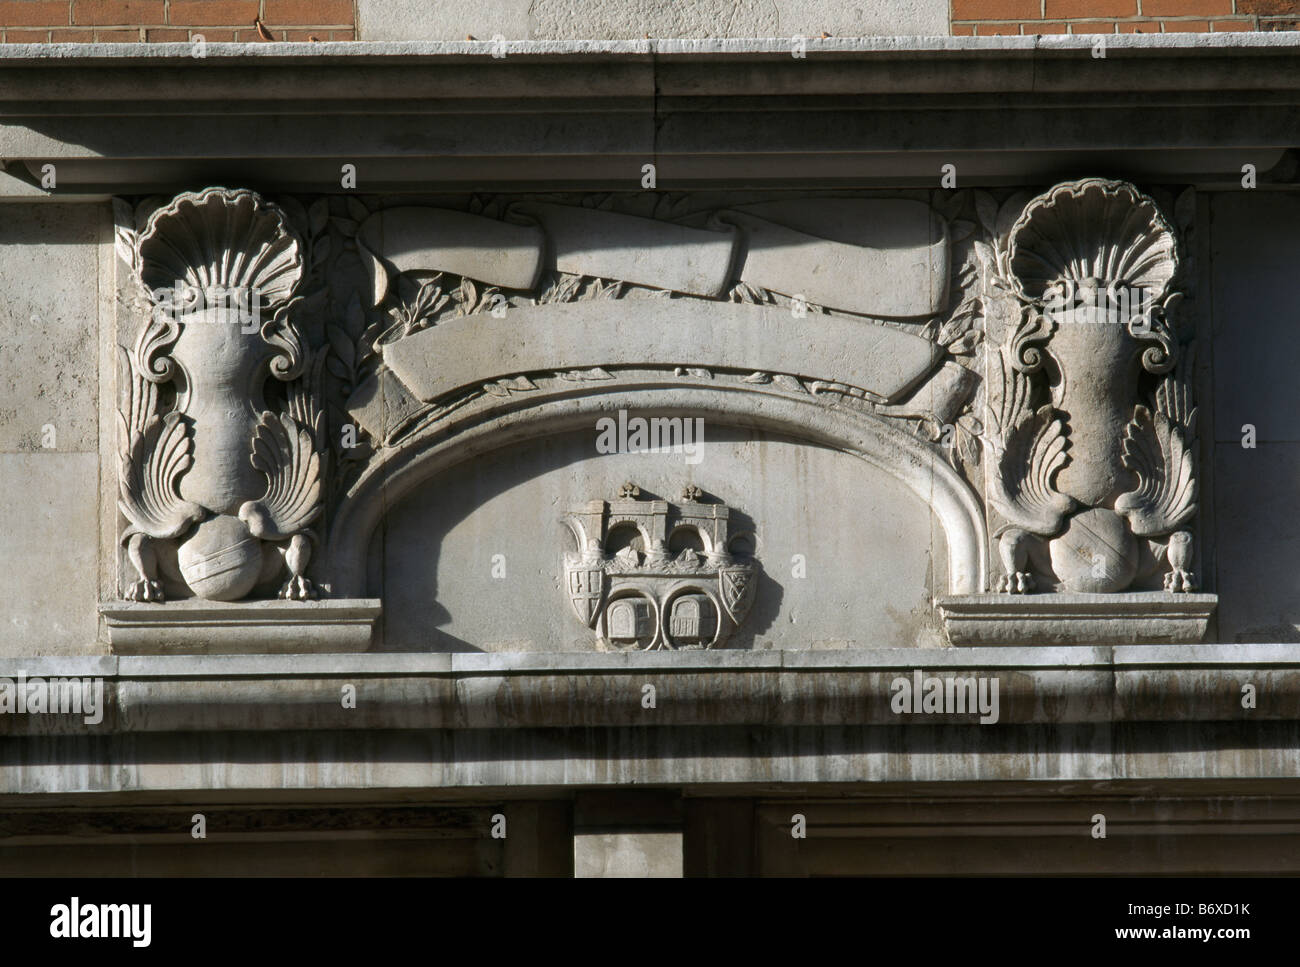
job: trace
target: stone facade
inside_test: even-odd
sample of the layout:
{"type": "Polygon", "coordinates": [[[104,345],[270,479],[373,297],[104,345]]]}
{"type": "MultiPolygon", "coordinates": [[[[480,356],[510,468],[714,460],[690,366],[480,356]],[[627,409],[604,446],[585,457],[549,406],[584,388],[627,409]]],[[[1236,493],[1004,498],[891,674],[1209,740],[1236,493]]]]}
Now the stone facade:
{"type": "Polygon", "coordinates": [[[333,861],[398,873],[641,875],[898,871],[866,845],[831,849],[830,827],[888,840],[900,810],[931,802],[918,870],[1015,872],[1031,845],[1065,872],[1289,871],[1300,718],[1300,603],[1291,499],[1297,476],[1294,296],[1289,278],[1300,247],[1294,107],[1300,40],[1280,32],[1241,40],[1122,38],[1100,59],[1086,39],[771,41],[222,46],[196,59],[189,46],[0,51],[0,116],[6,156],[0,278],[9,344],[0,404],[7,615],[0,642],[0,869],[87,871],[303,872],[339,824],[373,830],[393,848],[333,861]],[[1162,801],[1198,818],[1221,799],[1278,831],[1234,847],[1234,818],[1209,819],[1205,841],[1180,839],[1162,801]],[[32,809],[92,818],[94,850],[76,855],[31,825],[32,809]],[[165,843],[174,822],[212,807],[207,859],[165,843]],[[1004,810],[1028,810],[999,853],[982,833],[943,833],[956,815],[975,830],[1004,810]],[[1112,849],[1088,825],[1100,812],[1127,832],[1112,849]],[[241,105],[240,123],[204,115],[217,99],[241,105]],[[399,843],[424,836],[450,844],[414,857],[399,843]],[[115,116],[104,99],[131,98],[132,113],[115,116]]]}

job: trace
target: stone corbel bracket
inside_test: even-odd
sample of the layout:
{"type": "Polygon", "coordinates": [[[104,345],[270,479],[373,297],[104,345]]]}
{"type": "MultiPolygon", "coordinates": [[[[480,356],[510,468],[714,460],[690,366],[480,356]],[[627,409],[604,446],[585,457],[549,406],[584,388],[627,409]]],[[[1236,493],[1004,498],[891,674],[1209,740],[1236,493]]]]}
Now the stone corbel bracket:
{"type": "Polygon", "coordinates": [[[950,641],[957,646],[1041,645],[1045,646],[1175,644],[1200,642],[1217,605],[1216,594],[1172,594],[1161,592],[1139,592],[1121,595],[1064,593],[1017,597],[1000,593],[939,597],[936,603],[950,641]]]}
{"type": "Polygon", "coordinates": [[[1155,201],[1125,182],[1091,178],[1059,184],[1029,202],[1004,236],[996,239],[987,289],[1004,307],[989,317],[983,444],[987,525],[996,559],[993,594],[942,597],[936,601],[953,644],[1121,644],[1199,642],[1218,601],[1214,594],[1198,594],[1194,564],[1198,487],[1196,409],[1193,397],[1193,341],[1182,336],[1175,311],[1182,298],[1178,238],[1155,201]]]}

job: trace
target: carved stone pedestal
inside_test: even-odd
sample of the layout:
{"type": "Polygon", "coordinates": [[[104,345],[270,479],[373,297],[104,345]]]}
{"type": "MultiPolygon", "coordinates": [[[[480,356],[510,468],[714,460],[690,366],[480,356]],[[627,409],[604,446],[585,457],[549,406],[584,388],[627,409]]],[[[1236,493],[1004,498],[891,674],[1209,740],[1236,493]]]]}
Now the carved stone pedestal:
{"type": "Polygon", "coordinates": [[[314,602],[283,601],[217,602],[194,599],[169,603],[164,607],[146,603],[124,602],[100,605],[113,653],[123,655],[164,654],[300,654],[365,652],[370,647],[373,629],[382,609],[380,599],[337,599],[314,602]]]}
{"type": "Polygon", "coordinates": [[[1201,641],[1217,604],[1217,595],[1138,592],[1121,595],[1078,593],[1021,596],[996,593],[939,597],[936,602],[949,640],[957,646],[1074,645],[1097,646],[1147,644],[1192,643],[1201,641]]]}

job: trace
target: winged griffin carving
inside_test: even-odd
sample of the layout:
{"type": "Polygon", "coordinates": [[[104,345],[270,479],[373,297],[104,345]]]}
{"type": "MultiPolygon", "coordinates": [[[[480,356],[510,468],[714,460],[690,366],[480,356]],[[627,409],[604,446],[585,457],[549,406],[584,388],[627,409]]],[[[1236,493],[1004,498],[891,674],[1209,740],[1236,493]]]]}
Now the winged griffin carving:
{"type": "Polygon", "coordinates": [[[298,300],[293,294],[304,272],[299,240],[280,211],[251,192],[214,188],[182,196],[155,212],[140,235],[132,259],[150,311],[131,352],[122,350],[123,406],[119,412],[120,510],[128,522],[122,538],[136,575],[125,591],[128,600],[162,602],[166,582],[210,600],[239,600],[258,588],[280,586],[280,597],[302,600],[316,595],[305,573],[315,536],[309,527],[322,511],[323,420],[319,405],[319,359],[313,366],[292,316],[298,300]],[[273,380],[284,385],[274,404],[268,402],[267,384],[273,380]]]}

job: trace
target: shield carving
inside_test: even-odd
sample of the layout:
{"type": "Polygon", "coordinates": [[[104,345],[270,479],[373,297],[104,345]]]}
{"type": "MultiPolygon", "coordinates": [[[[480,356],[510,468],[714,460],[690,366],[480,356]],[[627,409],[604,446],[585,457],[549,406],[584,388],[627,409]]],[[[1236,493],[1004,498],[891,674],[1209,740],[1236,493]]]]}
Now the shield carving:
{"type": "Polygon", "coordinates": [[[723,567],[719,571],[719,582],[722,601],[730,617],[736,625],[740,625],[746,616],[754,600],[756,585],[753,569],[748,566],[723,567]]]}
{"type": "Polygon", "coordinates": [[[597,615],[604,591],[604,572],[598,563],[568,561],[566,565],[567,587],[569,598],[577,616],[588,627],[592,626],[597,615]]]}

